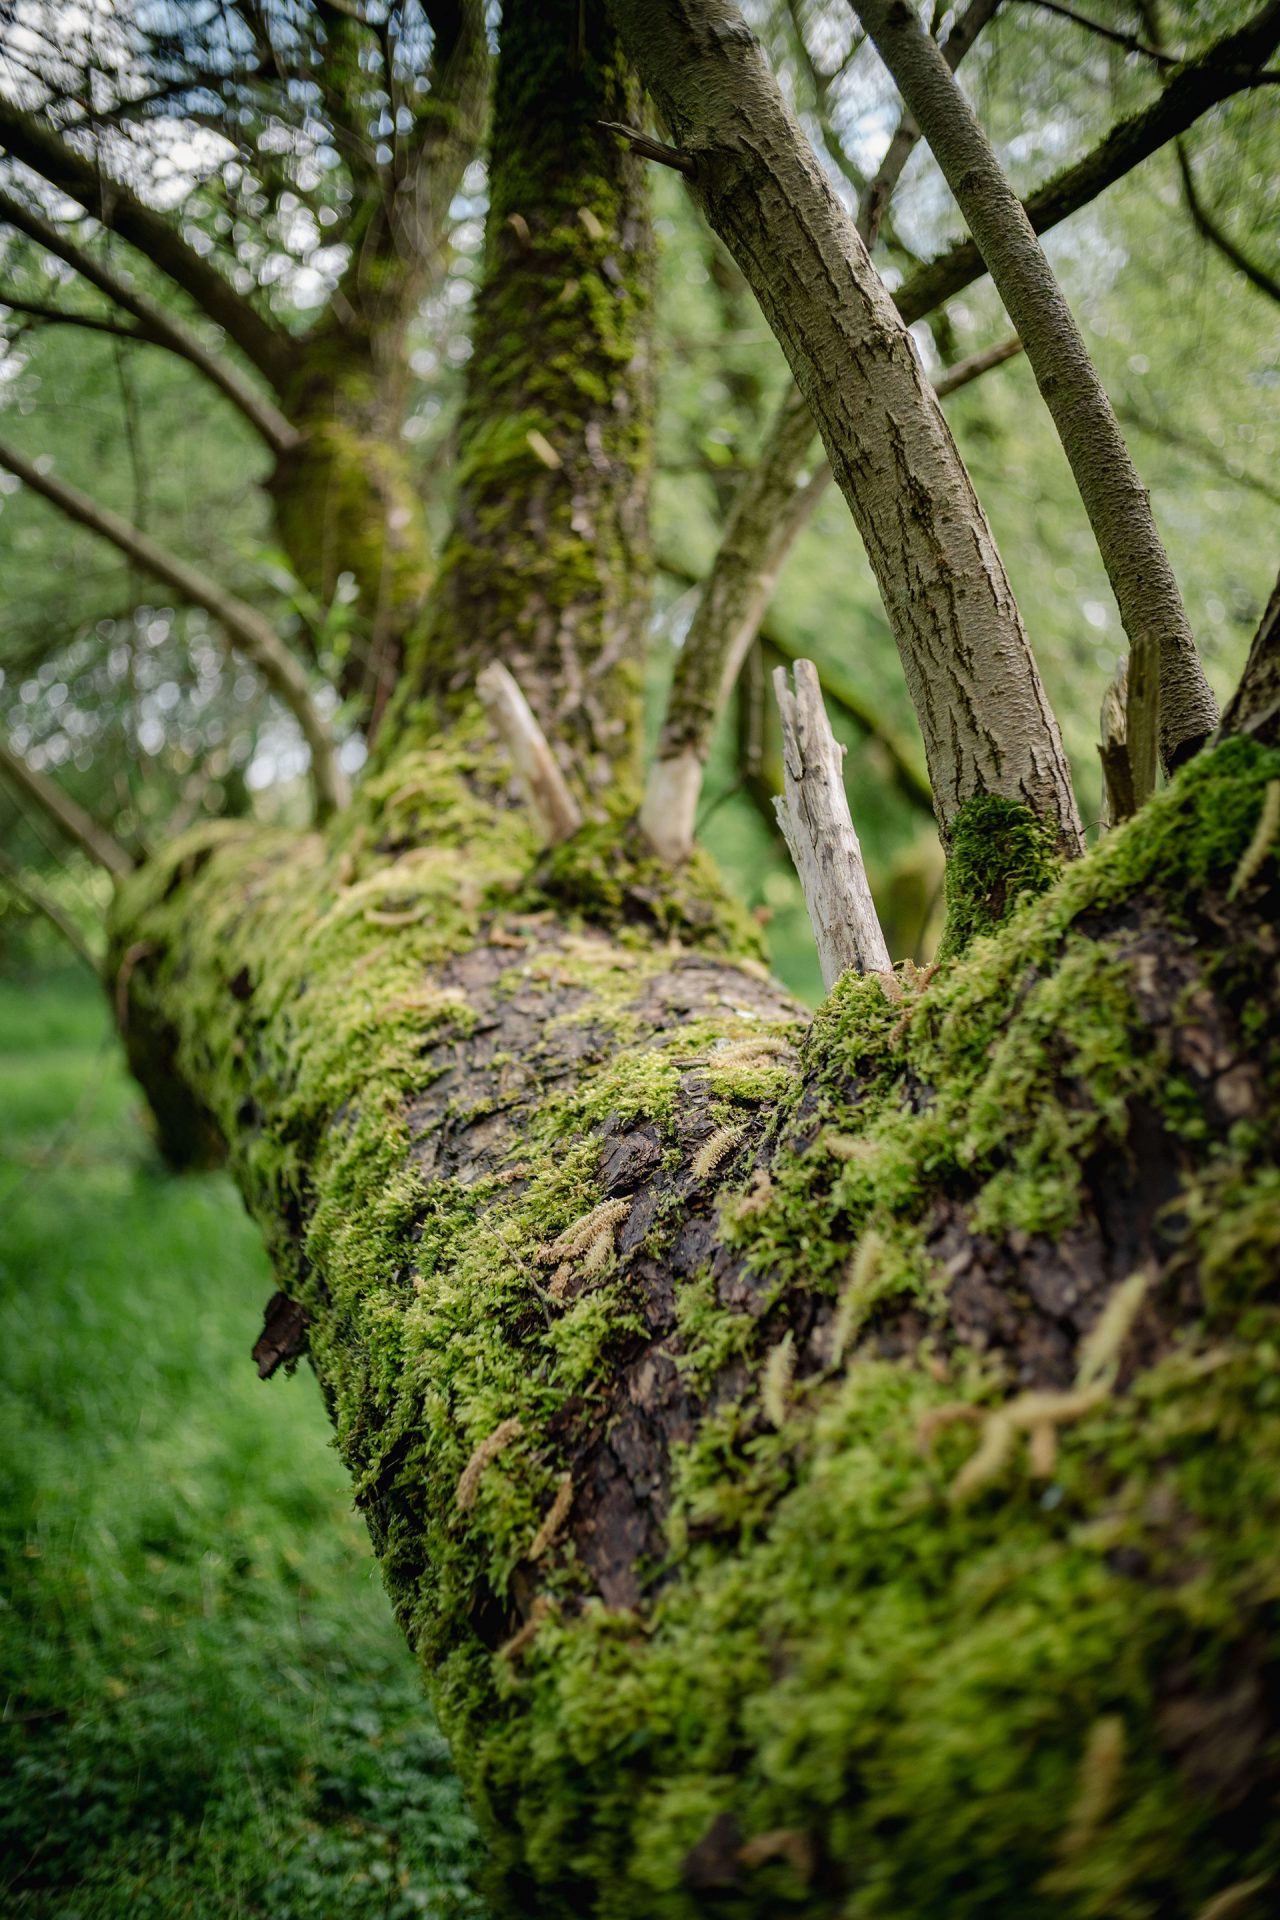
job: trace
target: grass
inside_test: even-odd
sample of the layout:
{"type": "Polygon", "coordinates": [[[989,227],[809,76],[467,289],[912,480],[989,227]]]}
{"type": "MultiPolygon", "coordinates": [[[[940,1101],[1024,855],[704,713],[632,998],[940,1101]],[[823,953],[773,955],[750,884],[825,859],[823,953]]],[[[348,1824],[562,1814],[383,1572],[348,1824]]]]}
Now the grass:
{"type": "Polygon", "coordinates": [[[308,1370],[261,1385],[248,1357],[272,1283],[256,1234],[224,1176],[167,1177],[152,1152],[100,998],[85,980],[59,975],[0,982],[0,1898],[0,1911],[29,1920],[197,1920],[479,1916],[477,1840],[406,1648],[394,1626],[308,1370]]]}

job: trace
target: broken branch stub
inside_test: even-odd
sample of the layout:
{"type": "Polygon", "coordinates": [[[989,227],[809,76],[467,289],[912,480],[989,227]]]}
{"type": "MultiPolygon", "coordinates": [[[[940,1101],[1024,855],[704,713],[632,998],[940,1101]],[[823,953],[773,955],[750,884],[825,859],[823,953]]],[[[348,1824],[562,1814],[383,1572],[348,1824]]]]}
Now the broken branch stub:
{"type": "Polygon", "coordinates": [[[797,869],[817,944],[824,985],[828,989],[851,967],[862,973],[890,971],[891,962],[867,879],[858,839],[853,826],[843,780],[843,748],[835,739],[824,706],[816,667],[808,659],[794,662],[795,692],[788,687],[786,670],[778,667],[773,676],[783,735],[784,793],[774,800],[779,824],[797,869]]]}
{"type": "Polygon", "coordinates": [[[570,791],[549,744],[514,676],[502,664],[493,661],[481,670],[476,679],[476,690],[494,727],[511,756],[522,787],[549,844],[555,845],[573,836],[582,825],[582,814],[570,791]]]}

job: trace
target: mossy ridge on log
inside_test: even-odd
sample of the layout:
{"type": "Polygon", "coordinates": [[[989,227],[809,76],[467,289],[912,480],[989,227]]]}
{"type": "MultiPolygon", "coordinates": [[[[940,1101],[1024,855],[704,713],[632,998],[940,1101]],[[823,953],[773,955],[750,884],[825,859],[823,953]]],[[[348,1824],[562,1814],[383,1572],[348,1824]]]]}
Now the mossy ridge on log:
{"type": "Polygon", "coordinates": [[[179,1071],[221,1123],[285,1288],[309,1313],[311,1353],[397,1606],[494,1847],[496,1880],[522,1912],[955,1915],[1049,1913],[1193,1914],[1229,1881],[1280,1867],[1273,1763],[1279,1369],[1275,861],[1228,900],[1280,755],[1236,740],[1197,761],[1139,817],[931,980],[845,980],[802,1039],[791,1009],[743,958],[752,936],[696,868],[659,929],[642,867],[584,836],[543,864],[504,801],[477,726],[380,774],[329,839],[208,830],[128,884],[117,912],[117,949],[149,947],[128,982],[134,1019],[158,1012],[178,1036],[179,1071]],[[1072,1400],[1083,1340],[1132,1273],[1147,1285],[1102,1389],[1072,1400]],[[1056,1393],[1049,1445],[987,1447],[992,1415],[1032,1391],[1056,1393]]]}

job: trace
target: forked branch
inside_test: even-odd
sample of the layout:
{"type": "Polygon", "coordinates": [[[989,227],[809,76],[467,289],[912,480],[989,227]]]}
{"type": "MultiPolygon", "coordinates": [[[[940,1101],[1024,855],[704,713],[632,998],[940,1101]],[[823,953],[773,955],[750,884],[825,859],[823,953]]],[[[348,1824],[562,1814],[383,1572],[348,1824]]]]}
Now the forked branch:
{"type": "MultiPolygon", "coordinates": [[[[1028,196],[1025,213],[1036,234],[1043,234],[1089,203],[1148,158],[1183,133],[1215,105],[1259,83],[1262,67],[1280,42],[1280,0],[1266,0],[1242,26],[1216,40],[1201,55],[1178,66],[1153,104],[1118,123],[1094,149],[1028,196]]],[[[981,277],[986,269],[976,241],[966,238],[911,276],[895,294],[895,303],[907,324],[913,324],[981,277]]]]}
{"type": "Polygon", "coordinates": [[[988,140],[936,45],[903,0],[859,0],[859,14],[916,118],[962,211],[1018,332],[1073,472],[1130,641],[1130,688],[1159,685],[1160,749],[1167,768],[1196,752],[1217,725],[1217,707],[1201,665],[1172,567],[1154,523],[1150,503],[1075,320],[1031,225],[988,140]]]}
{"type": "Polygon", "coordinates": [[[778,821],[798,872],[817,945],[824,986],[829,990],[845,971],[889,972],[892,965],[874,904],[857,836],[851,820],[843,776],[843,749],[834,737],[823,703],[817,671],[812,662],[801,659],[794,664],[794,693],[789,687],[785,668],[774,671],[774,686],[782,725],[784,792],[775,802],[778,821]]]}
{"type": "Polygon", "coordinates": [[[312,696],[304,669],[280,640],[268,621],[257,610],[226,591],[202,571],[169,552],[123,518],[75,488],[44,471],[7,444],[0,441],[0,464],[78,523],[105,538],[147,572],[171,587],[185,602],[203,607],[221,626],[233,646],[258,668],[267,684],[296,719],[310,751],[318,813],[322,815],[345,805],[350,793],[330,728],[312,696]]]}
{"type": "Polygon", "coordinates": [[[1083,844],[1065,754],[990,527],[922,367],[853,224],[789,110],[738,10],[723,0],[612,0],[628,50],[676,142],[696,158],[689,191],[738,261],[811,407],[835,474],[866,547],[921,726],[939,820],[945,837],[960,810],[973,798],[994,794],[1025,806],[1045,822],[1064,851],[1075,854],[1083,844]]]}

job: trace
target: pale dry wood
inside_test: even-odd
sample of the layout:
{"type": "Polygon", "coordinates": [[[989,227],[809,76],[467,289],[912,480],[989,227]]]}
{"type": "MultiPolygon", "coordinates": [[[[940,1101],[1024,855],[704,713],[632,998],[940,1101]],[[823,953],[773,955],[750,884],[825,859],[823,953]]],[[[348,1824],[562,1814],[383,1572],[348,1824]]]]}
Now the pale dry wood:
{"type": "Polygon", "coordinates": [[[829,990],[845,971],[889,972],[892,964],[877,915],[850,812],[843,777],[843,750],[832,732],[823,703],[817,671],[812,662],[801,659],[794,664],[794,692],[788,687],[786,670],[775,670],[774,684],[783,730],[784,793],[775,802],[779,823],[797,869],[818,949],[824,984],[829,990]]]}
{"type": "Polygon", "coordinates": [[[514,676],[497,661],[483,667],[476,680],[477,692],[495,728],[511,756],[521,784],[549,845],[555,845],[573,836],[582,826],[582,815],[547,740],[514,676]]]}

